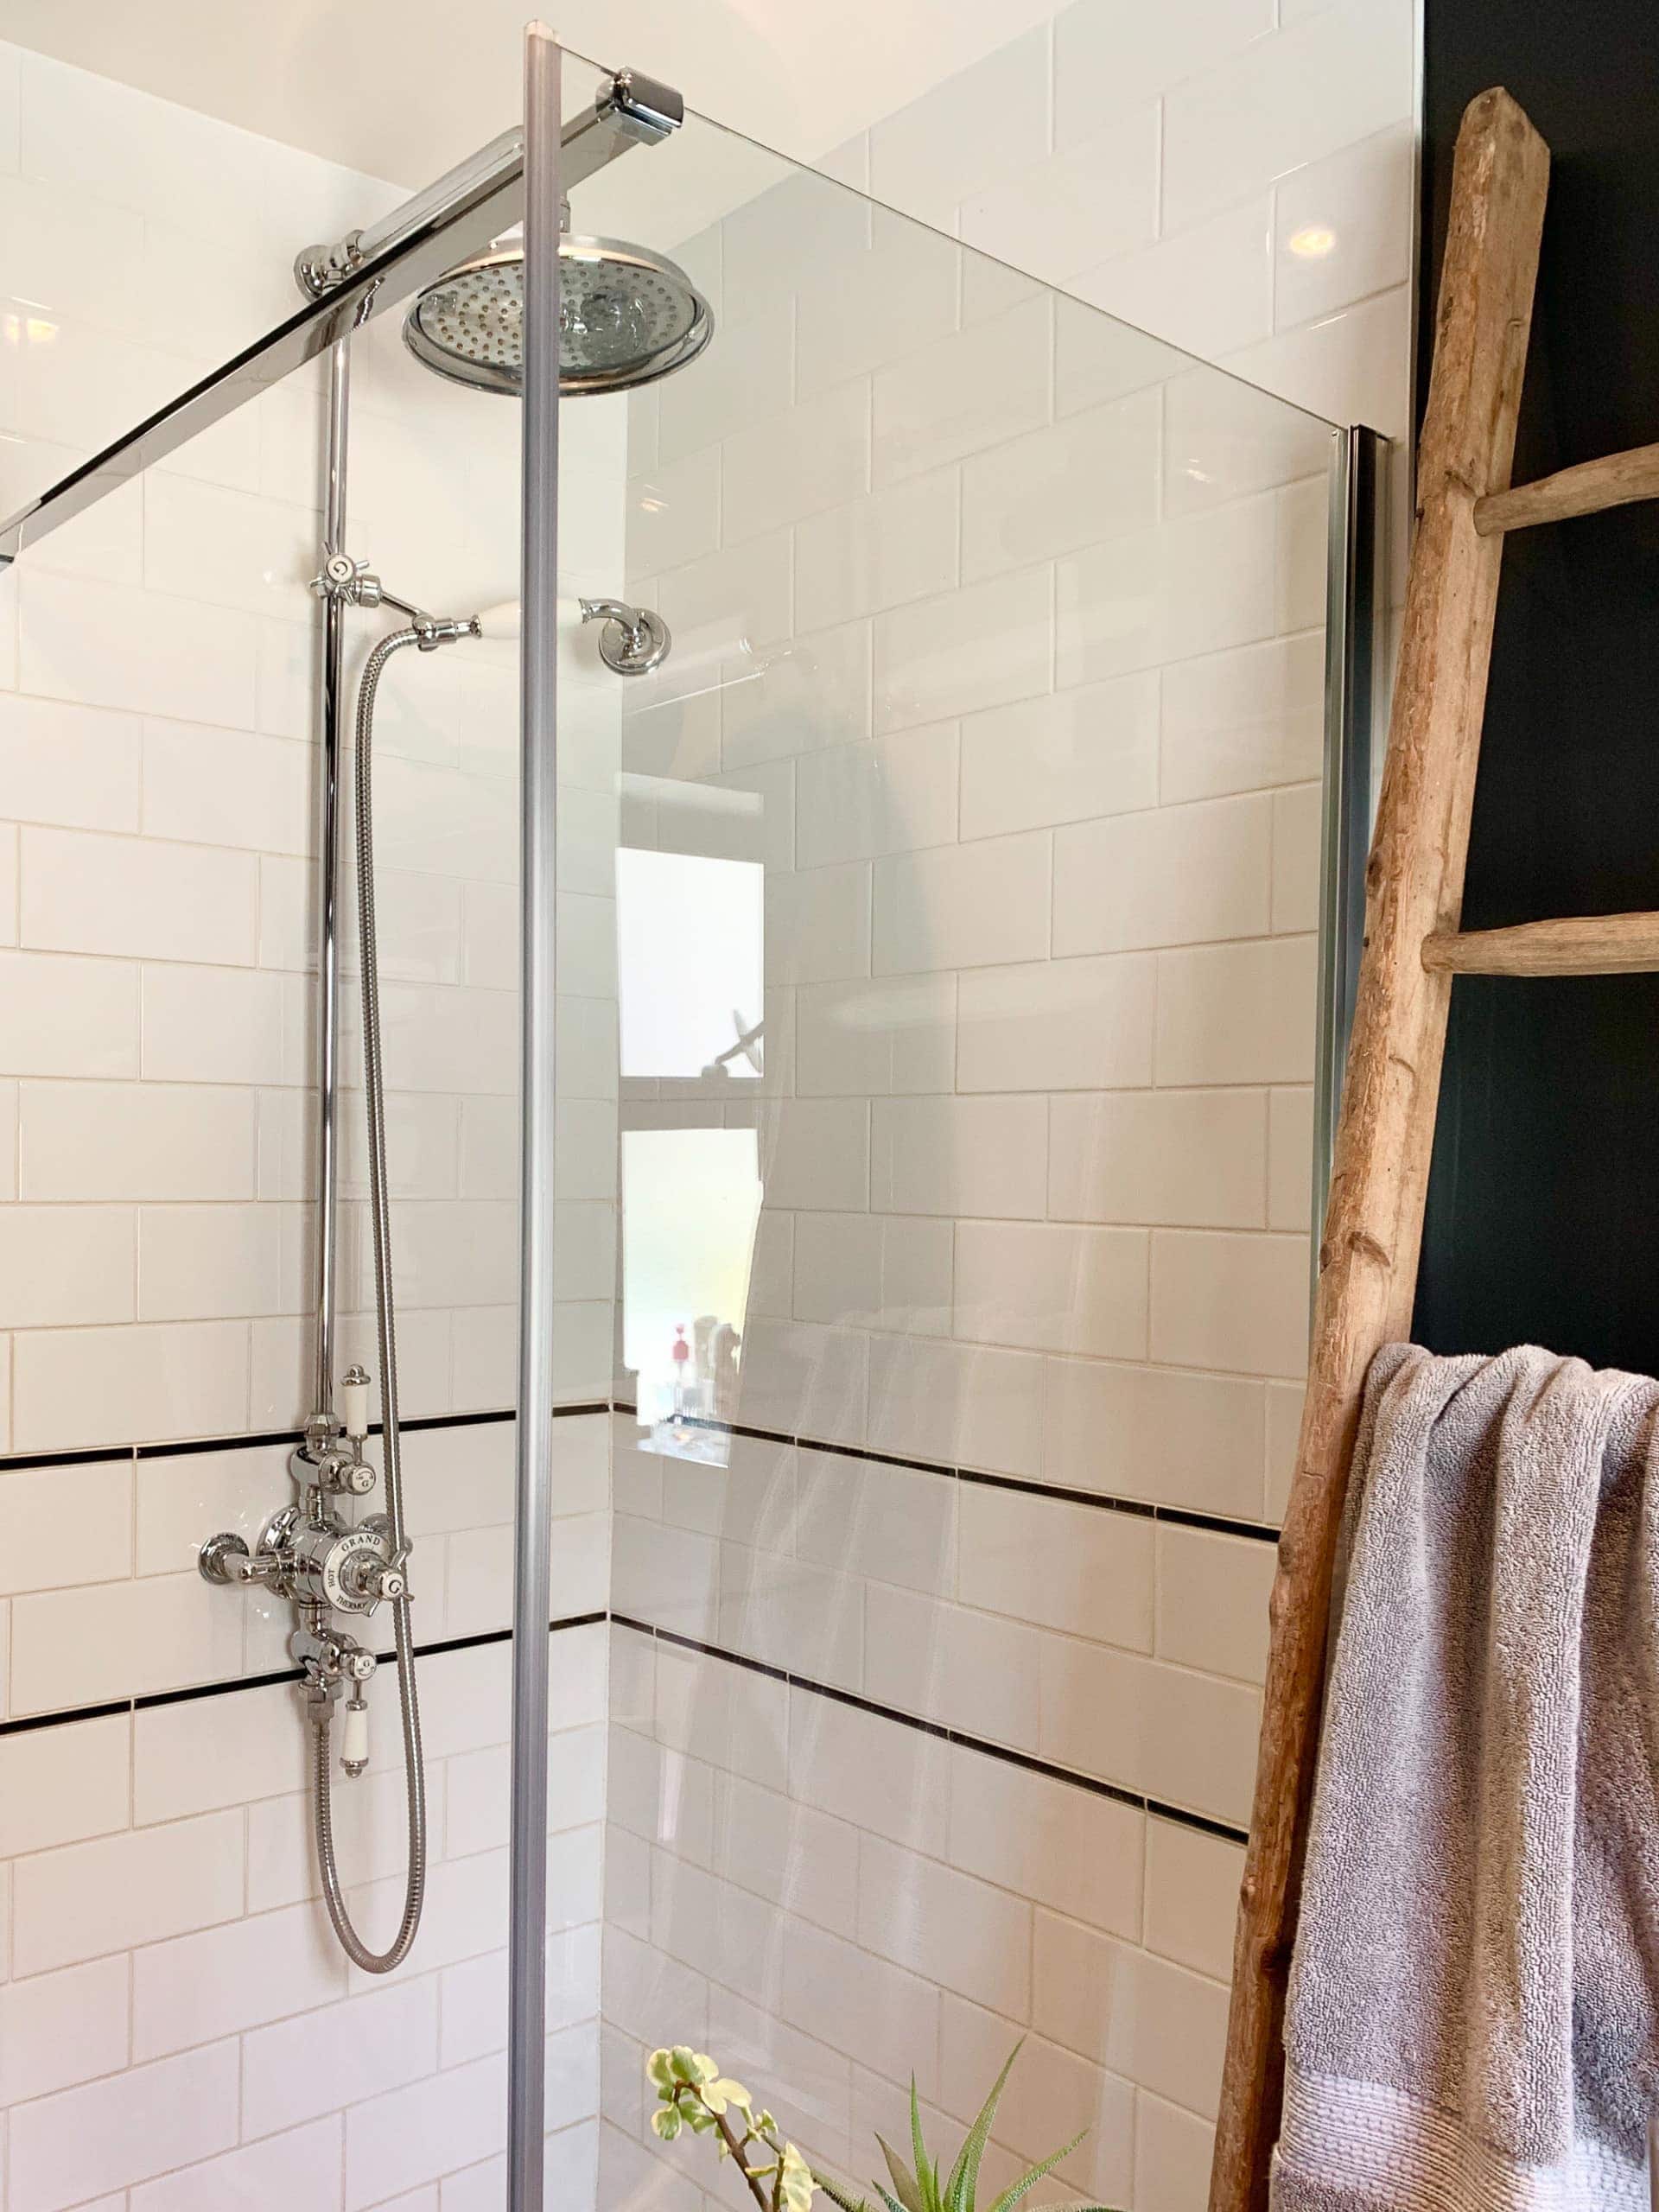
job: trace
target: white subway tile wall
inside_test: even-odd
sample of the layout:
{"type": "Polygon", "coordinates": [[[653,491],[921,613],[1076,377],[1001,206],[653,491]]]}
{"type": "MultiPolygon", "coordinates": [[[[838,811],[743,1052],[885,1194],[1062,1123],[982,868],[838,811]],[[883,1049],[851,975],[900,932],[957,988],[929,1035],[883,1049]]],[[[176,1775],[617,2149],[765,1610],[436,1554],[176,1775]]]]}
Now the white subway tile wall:
{"type": "MultiPolygon", "coordinates": [[[[0,615],[0,1714],[20,1725],[0,1734],[0,2101],[9,2212],[223,2212],[223,2208],[499,2207],[505,2120],[506,1787],[513,1426],[508,1418],[416,1429],[405,1439],[417,1637],[488,1639],[421,1658],[432,1855],[425,1919],[409,1966],[388,1986],[347,1969],[317,1891],[302,1707],[289,1685],[236,1686],[289,1668],[287,1608],[203,1583],[195,1548],[219,1528],[252,1540],[290,1491],[286,1444],[233,1440],[293,1428],[308,1409],[314,1259],[315,620],[321,444],[317,376],[275,390],[29,553],[0,615]]],[[[511,649],[479,645],[395,662],[381,695],[376,782],[391,1166],[404,1414],[426,1419],[510,1407],[515,1390],[517,679],[511,649]]],[[[295,247],[373,217],[400,192],[125,87],[6,47],[0,67],[22,122],[0,150],[0,503],[10,510],[292,309],[295,247]]],[[[518,590],[518,411],[440,388],[405,364],[391,317],[356,340],[350,541],[410,597],[461,613],[518,590]]],[[[562,1088],[572,1135],[558,1291],[562,1396],[609,1398],[616,1070],[611,914],[617,739],[614,685],[583,644],[566,654],[569,816],[560,881],[592,916],[588,944],[564,947],[562,1088]]],[[[600,1624],[551,1638],[548,2126],[561,2205],[594,2202],[607,1652],[600,1624]]],[[[340,1859],[353,1913],[382,1942],[401,1910],[405,1817],[392,1672],[372,1686],[374,1765],[334,1795],[340,1859]]],[[[609,1422],[603,1413],[556,1424],[554,1614],[602,1617],[609,1583],[609,1422]]],[[[624,412],[598,403],[567,439],[566,524],[588,589],[620,582],[624,412]]],[[[342,1355],[377,1368],[365,1207],[355,918],[346,920],[342,1355]]],[[[381,618],[353,621],[353,672],[381,618]]]]}
{"type": "MultiPolygon", "coordinates": [[[[721,287],[723,327],[709,359],[630,408],[627,571],[638,595],[679,612],[700,674],[623,702],[623,771],[714,787],[766,760],[747,851],[766,860],[764,1197],[736,1415],[727,1466],[663,1449],[624,1415],[613,1446],[615,1613],[752,1662],[746,1667],[619,1625],[613,1651],[601,2173],[607,2207],[737,2203],[701,2158],[652,2139],[639,2069],[652,2044],[700,2037],[829,2165],[867,2181],[876,2127],[901,2141],[911,2073],[938,2126],[963,2126],[1018,2037],[1028,2039],[996,2129],[992,2186],[1085,2127],[1056,2199],[1188,2212],[1204,2204],[1264,1662],[1267,1595],[1305,1357],[1323,690],[1326,431],[1284,400],[1399,435],[1408,422],[1414,10],[1409,0],[1276,9],[1271,0],[1076,1],[825,164],[1013,268],[964,252],[951,294],[939,245],[795,176],[690,241],[686,257],[721,287]],[[1129,318],[1151,337],[1044,293],[1018,270],[1129,318]],[[1262,391],[1192,365],[1157,338],[1240,368],[1262,391]]],[[[623,1128],[753,1124],[753,1103],[624,1080],[623,1128]]],[[[623,841],[723,850],[659,782],[623,841]]]]}

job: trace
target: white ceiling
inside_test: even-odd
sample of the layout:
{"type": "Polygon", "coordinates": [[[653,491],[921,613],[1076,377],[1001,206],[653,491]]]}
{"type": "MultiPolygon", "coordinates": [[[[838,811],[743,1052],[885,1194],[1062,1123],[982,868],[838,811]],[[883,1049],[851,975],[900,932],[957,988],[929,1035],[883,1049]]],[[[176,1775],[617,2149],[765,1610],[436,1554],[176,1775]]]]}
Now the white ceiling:
{"type": "MultiPolygon", "coordinates": [[[[0,35],[366,172],[413,186],[432,176],[503,129],[517,115],[520,41],[528,0],[0,0],[0,35]]],[[[569,47],[611,63],[629,62],[679,86],[690,105],[798,159],[810,160],[1051,14],[1053,0],[563,0],[553,27],[569,47]]]]}

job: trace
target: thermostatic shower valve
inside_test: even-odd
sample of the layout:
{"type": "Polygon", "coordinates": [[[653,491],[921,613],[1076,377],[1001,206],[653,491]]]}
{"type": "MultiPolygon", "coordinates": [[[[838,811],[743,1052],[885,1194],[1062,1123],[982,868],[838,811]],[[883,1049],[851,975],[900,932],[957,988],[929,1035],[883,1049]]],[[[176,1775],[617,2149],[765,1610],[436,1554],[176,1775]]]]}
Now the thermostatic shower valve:
{"type": "Polygon", "coordinates": [[[239,1535],[222,1533],[204,1545],[200,1554],[200,1572],[211,1582],[231,1585],[259,1585],[297,1605],[316,1606],[358,1615],[371,1614],[381,1602],[397,1599],[407,1591],[406,1555],[396,1553],[388,1521],[376,1515],[351,1528],[329,1510],[291,1504],[272,1516],[252,1554],[239,1535]]]}

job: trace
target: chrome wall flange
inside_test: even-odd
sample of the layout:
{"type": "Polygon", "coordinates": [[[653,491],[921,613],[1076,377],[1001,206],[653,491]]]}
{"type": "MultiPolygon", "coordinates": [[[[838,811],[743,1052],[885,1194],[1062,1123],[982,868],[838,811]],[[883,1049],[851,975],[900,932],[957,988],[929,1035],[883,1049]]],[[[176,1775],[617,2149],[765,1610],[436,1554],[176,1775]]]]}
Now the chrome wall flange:
{"type": "Polygon", "coordinates": [[[639,608],[616,599],[580,599],[578,602],[583,623],[601,622],[597,642],[601,659],[614,672],[626,677],[648,674],[661,665],[671,649],[671,633],[663,617],[653,610],[639,608]]]}

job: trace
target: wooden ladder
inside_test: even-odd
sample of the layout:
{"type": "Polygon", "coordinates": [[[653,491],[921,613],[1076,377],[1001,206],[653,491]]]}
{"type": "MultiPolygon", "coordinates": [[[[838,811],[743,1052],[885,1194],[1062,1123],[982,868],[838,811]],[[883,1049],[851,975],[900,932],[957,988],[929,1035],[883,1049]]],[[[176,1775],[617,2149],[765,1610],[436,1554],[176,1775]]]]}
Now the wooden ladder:
{"type": "Polygon", "coordinates": [[[1417,512],[1386,763],[1368,870],[1365,940],[1319,1259],[1306,1400],[1270,1607],[1272,1632],[1253,1815],[1236,1930],[1229,2031],[1209,2205],[1211,2212],[1261,2212],[1283,2097],[1283,2016],[1318,1741],[1334,1549],[1366,1373],[1378,1348],[1410,1332],[1452,976],[1590,975],[1659,969],[1659,912],[1562,919],[1464,934],[1459,925],[1504,533],[1659,495],[1659,445],[1611,456],[1510,488],[1548,181],[1549,151],[1516,102],[1496,87],[1471,102],[1459,130],[1432,375],[1419,457],[1417,512]]]}

